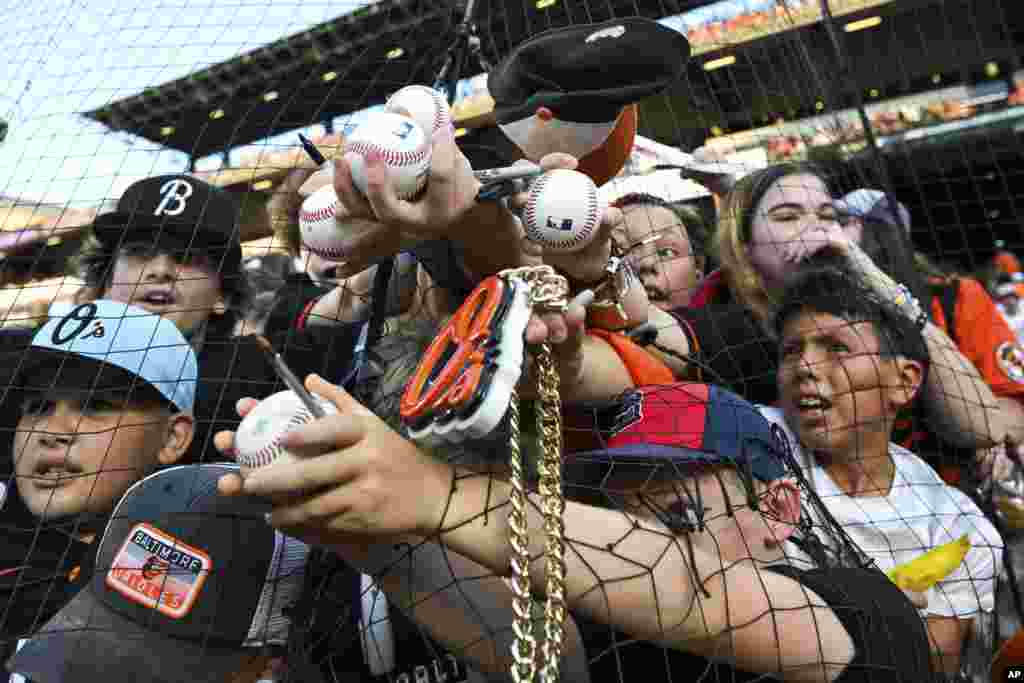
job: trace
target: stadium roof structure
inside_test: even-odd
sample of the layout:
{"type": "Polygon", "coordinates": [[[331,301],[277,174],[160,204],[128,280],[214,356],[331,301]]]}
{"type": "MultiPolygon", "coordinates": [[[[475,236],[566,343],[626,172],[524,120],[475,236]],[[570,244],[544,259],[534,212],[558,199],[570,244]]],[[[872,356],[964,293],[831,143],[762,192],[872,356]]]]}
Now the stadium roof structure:
{"type": "MultiPolygon", "coordinates": [[[[87,117],[118,131],[128,132],[185,153],[195,159],[382,103],[391,92],[408,83],[432,83],[451,47],[466,3],[435,0],[382,0],[221,63],[85,113],[87,117]]],[[[575,17],[566,2],[538,11],[534,3],[484,2],[476,20],[485,58],[495,61],[528,36],[544,29],[586,21],[600,21],[618,16],[643,16],[657,18],[707,4],[708,0],[606,0],[591,4],[585,17],[575,17]]]]}
{"type": "MultiPolygon", "coordinates": [[[[383,0],[208,68],[85,113],[91,119],[185,153],[194,160],[382,103],[391,92],[408,83],[432,83],[452,44],[466,1],[383,0]]],[[[828,31],[821,22],[794,23],[793,29],[746,36],[742,25],[732,29],[738,37],[696,47],[685,79],[666,96],[644,103],[640,125],[646,135],[685,146],[697,145],[716,127],[728,132],[755,127],[782,116],[789,120],[816,115],[822,105],[829,111],[854,105],[850,84],[889,96],[932,86],[930,80],[938,72],[994,60],[1016,69],[1024,28],[1013,16],[980,23],[977,11],[961,3],[943,3],[942,12],[935,12],[936,0],[850,0],[837,18],[843,22],[874,16],[886,18],[877,28],[843,34],[850,73],[844,83],[828,31]],[[712,68],[713,62],[732,59],[728,68],[712,68]],[[898,68],[893,68],[893,50],[898,51],[898,68]]],[[[476,20],[484,56],[494,63],[525,38],[548,28],[621,16],[673,17],[711,3],[706,0],[605,0],[587,3],[582,17],[579,3],[479,0],[476,20]]],[[[960,81],[970,74],[943,74],[960,81]]],[[[813,0],[806,0],[798,5],[817,6],[813,0]]]]}
{"type": "MultiPolygon", "coordinates": [[[[705,143],[709,135],[748,132],[777,120],[796,121],[853,107],[858,101],[881,103],[942,85],[983,81],[988,65],[997,64],[1002,78],[1020,69],[1024,43],[1024,13],[992,12],[977,3],[930,0],[831,0],[847,61],[845,74],[837,60],[832,36],[822,21],[795,22],[790,29],[744,35],[745,28],[695,49],[684,79],[667,93],[641,103],[640,133],[686,149],[705,143]],[[870,30],[849,31],[848,22],[870,26],[870,30]]],[[[376,105],[405,83],[432,83],[452,43],[466,0],[384,0],[185,77],[85,113],[108,126],[184,152],[194,160],[376,105]]],[[[891,137],[882,152],[896,185],[931,188],[927,175],[945,188],[955,176],[969,183],[951,194],[970,198],[980,177],[1017,177],[1024,124],[988,115],[965,126],[953,125],[891,137]]],[[[484,55],[492,64],[527,37],[552,27],[622,16],[672,17],[713,3],[703,0],[604,0],[584,3],[525,0],[480,0],[476,19],[484,55]]],[[[269,158],[243,168],[225,168],[199,175],[245,195],[249,204],[259,204],[292,164],[280,162],[268,147],[269,158]]],[[[985,231],[1020,231],[1013,216],[1024,215],[1024,208],[1000,179],[1002,227],[988,227],[993,209],[988,198],[977,212],[958,212],[953,223],[985,225],[985,231]]],[[[460,142],[482,148],[499,146],[485,106],[459,124],[468,129],[460,142]]],[[[265,236],[269,229],[254,219],[246,239],[265,236]]],[[[787,6],[813,8],[819,0],[790,0],[787,6]]],[[[855,155],[870,166],[868,155],[855,155]]],[[[688,34],[696,47],[699,36],[688,34]]],[[[1009,241],[1020,244],[1019,233],[1009,241]]]]}

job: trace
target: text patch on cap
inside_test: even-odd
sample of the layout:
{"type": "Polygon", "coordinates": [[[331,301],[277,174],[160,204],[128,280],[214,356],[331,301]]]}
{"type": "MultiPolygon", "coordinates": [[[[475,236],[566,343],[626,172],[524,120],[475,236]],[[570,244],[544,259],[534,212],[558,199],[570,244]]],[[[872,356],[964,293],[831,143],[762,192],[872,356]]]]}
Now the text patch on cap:
{"type": "Polygon", "coordinates": [[[643,395],[636,390],[623,397],[616,407],[616,410],[605,423],[601,425],[602,431],[606,431],[608,438],[615,436],[636,424],[643,419],[643,395]]]}
{"type": "Polygon", "coordinates": [[[141,523],[133,527],[124,543],[115,556],[111,568],[106,577],[106,585],[134,602],[152,608],[173,619],[179,619],[188,614],[202,588],[212,564],[209,555],[146,523],[141,523]]]}

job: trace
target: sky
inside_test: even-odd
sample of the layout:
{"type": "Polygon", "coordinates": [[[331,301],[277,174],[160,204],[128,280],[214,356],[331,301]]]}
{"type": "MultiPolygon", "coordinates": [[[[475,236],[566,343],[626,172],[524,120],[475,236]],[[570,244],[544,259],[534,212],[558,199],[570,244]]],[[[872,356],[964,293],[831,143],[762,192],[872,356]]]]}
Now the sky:
{"type": "Polygon", "coordinates": [[[0,3],[0,15],[6,24],[0,42],[5,59],[0,65],[0,114],[11,124],[7,139],[0,147],[0,195],[80,207],[91,206],[118,195],[129,183],[151,174],[186,170],[187,156],[127,134],[112,132],[77,115],[227,59],[368,4],[351,0],[54,0],[44,4],[31,0],[0,3]]]}
{"type": "MultiPolygon", "coordinates": [[[[371,3],[355,0],[50,0],[0,1],[0,14],[5,24],[0,43],[5,58],[0,64],[0,114],[11,124],[7,139],[0,147],[0,195],[77,208],[92,207],[114,199],[132,182],[152,174],[185,171],[187,155],[124,133],[115,133],[79,114],[233,57],[371,3]]],[[[730,0],[725,11],[761,7],[772,0],[730,0]]],[[[699,9],[683,23],[716,17],[723,7],[699,9]]],[[[217,158],[206,161],[205,168],[220,162],[217,158]]],[[[261,144],[283,144],[283,140],[269,140],[261,144]]]]}

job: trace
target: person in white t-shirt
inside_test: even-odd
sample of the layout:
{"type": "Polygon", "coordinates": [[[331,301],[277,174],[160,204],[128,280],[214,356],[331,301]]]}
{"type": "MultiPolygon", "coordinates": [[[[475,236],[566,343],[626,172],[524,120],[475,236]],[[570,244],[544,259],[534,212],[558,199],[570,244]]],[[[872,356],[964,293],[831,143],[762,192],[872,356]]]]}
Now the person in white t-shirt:
{"type": "Polygon", "coordinates": [[[779,408],[763,407],[764,414],[788,434],[790,442],[803,450],[795,455],[826,507],[849,535],[885,571],[967,534],[972,547],[959,567],[925,593],[912,595],[928,624],[936,666],[947,672],[958,672],[962,647],[976,617],[993,609],[995,584],[1002,558],[1003,543],[996,529],[966,494],[946,484],[931,467],[913,453],[889,441],[896,414],[922,386],[928,366],[928,352],[917,325],[845,273],[827,267],[803,273],[788,285],[773,322],[780,341],[779,408]]]}

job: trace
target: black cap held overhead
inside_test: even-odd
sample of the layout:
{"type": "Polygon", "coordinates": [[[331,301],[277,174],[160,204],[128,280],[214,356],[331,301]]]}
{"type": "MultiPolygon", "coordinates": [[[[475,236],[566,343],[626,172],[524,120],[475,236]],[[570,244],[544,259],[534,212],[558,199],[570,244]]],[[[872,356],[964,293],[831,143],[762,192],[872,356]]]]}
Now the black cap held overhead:
{"type": "Polygon", "coordinates": [[[649,19],[634,17],[550,30],[538,35],[519,45],[488,76],[488,89],[495,102],[495,112],[499,125],[524,119],[533,115],[540,106],[550,109],[558,119],[581,123],[606,123],[615,121],[623,107],[659,93],[681,77],[690,53],[689,43],[681,33],[649,19]]]}

